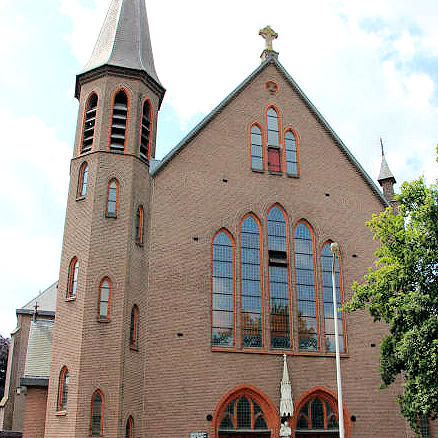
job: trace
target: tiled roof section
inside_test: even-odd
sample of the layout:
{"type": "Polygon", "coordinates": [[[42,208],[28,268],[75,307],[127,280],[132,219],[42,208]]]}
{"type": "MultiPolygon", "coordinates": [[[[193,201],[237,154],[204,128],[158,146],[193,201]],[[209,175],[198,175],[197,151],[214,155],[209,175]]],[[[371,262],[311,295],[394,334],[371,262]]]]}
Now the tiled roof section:
{"type": "Polygon", "coordinates": [[[48,377],[49,373],[51,354],[53,321],[39,320],[31,322],[31,324],[26,359],[24,377],[48,377]]]}
{"type": "Polygon", "coordinates": [[[110,65],[144,71],[159,84],[160,83],[155,69],[152,50],[146,9],[145,0],[112,0],[109,9],[91,57],[81,74],[106,64],[110,65]]]}
{"type": "Polygon", "coordinates": [[[41,293],[24,306],[23,305],[22,309],[27,310],[31,310],[31,311],[35,310],[35,304],[38,303],[38,311],[44,311],[55,312],[56,308],[57,288],[57,282],[56,282],[41,293]]]}
{"type": "Polygon", "coordinates": [[[315,116],[330,135],[343,153],[356,169],[374,193],[385,206],[389,205],[387,201],[382,194],[374,182],[334,131],[294,80],[276,58],[271,56],[263,62],[234,90],[209,114],[194,128],[189,132],[187,136],[168,153],[154,169],[150,169],[150,174],[153,176],[157,174],[203,129],[239,94],[243,91],[250,82],[263,70],[269,65],[273,64],[297,92],[308,108],[315,116]]]}
{"type": "Polygon", "coordinates": [[[384,155],[382,155],[382,159],[378,180],[380,182],[387,179],[393,179],[395,184],[396,181],[391,171],[390,170],[384,155]]]}

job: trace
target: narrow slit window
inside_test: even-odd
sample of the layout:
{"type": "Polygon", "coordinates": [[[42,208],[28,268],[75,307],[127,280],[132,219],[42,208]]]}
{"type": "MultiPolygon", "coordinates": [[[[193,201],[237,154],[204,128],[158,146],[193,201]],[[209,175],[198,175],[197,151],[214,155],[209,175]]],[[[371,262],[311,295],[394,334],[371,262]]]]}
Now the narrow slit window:
{"type": "Polygon", "coordinates": [[[293,132],[289,130],[285,133],[285,144],[286,162],[287,174],[294,176],[298,176],[298,160],[297,151],[296,138],[293,132]]]}
{"type": "Polygon", "coordinates": [[[286,220],[283,212],[279,207],[275,206],[269,211],[268,218],[268,239],[269,261],[270,313],[271,345],[272,349],[288,349],[291,347],[290,336],[290,316],[289,293],[288,268],[286,225],[286,220]]]}
{"type": "Polygon", "coordinates": [[[123,152],[125,147],[126,131],[127,126],[128,104],[127,96],[124,91],[119,91],[116,95],[114,101],[113,112],[111,126],[110,147],[110,151],[117,152],[123,152]]]}
{"type": "Polygon", "coordinates": [[[131,417],[129,417],[126,424],[126,429],[125,438],[133,438],[134,422],[133,418],[131,417]]]}
{"type": "Polygon", "coordinates": [[[93,93],[89,98],[86,105],[85,111],[84,124],[82,146],[81,151],[82,153],[89,152],[91,149],[94,141],[94,137],[96,121],[97,110],[98,100],[97,94],[93,93]]]}
{"type": "Polygon", "coordinates": [[[119,185],[117,180],[111,180],[108,186],[107,205],[107,209],[106,213],[111,216],[115,216],[117,215],[118,205],[119,185]]]}
{"type": "Polygon", "coordinates": [[[131,312],[130,327],[130,338],[129,343],[130,347],[135,348],[137,348],[138,330],[138,317],[139,313],[138,308],[135,304],[132,308],[131,312]]]}
{"type": "Polygon", "coordinates": [[[101,319],[108,319],[110,314],[111,287],[110,279],[106,278],[101,281],[99,292],[98,316],[101,319]]]}
{"type": "Polygon", "coordinates": [[[103,436],[103,427],[104,405],[104,400],[102,392],[98,390],[93,393],[91,404],[91,408],[90,431],[90,436],[103,436]]]}
{"type": "Polygon", "coordinates": [[[242,310],[242,344],[243,348],[262,348],[263,344],[262,339],[262,288],[261,284],[262,272],[261,260],[260,231],[258,223],[254,217],[250,215],[245,218],[241,225],[241,294],[242,302],[241,306],[242,310]]]}
{"type": "Polygon", "coordinates": [[[272,145],[279,146],[280,143],[279,138],[279,119],[277,111],[273,108],[272,107],[268,109],[267,114],[268,139],[268,145],[272,145]]]}
{"type": "Polygon", "coordinates": [[[136,217],[135,236],[135,241],[138,243],[143,243],[143,235],[144,221],[143,212],[143,208],[141,205],[137,207],[136,217]]]}
{"type": "MultiPolygon", "coordinates": [[[[324,311],[325,333],[326,345],[327,351],[335,352],[335,331],[334,308],[332,284],[332,270],[333,256],[330,250],[330,243],[326,243],[323,248],[321,256],[322,272],[322,279],[324,298],[324,311]]],[[[338,255],[336,253],[334,266],[335,270],[335,280],[337,307],[340,308],[343,304],[343,300],[341,285],[340,262],[338,255]]],[[[343,321],[343,312],[337,312],[338,328],[338,335],[340,351],[345,353],[343,321]]]]}
{"type": "Polygon", "coordinates": [[[140,146],[140,158],[147,161],[149,159],[149,155],[151,132],[151,123],[152,119],[151,114],[151,106],[149,100],[145,100],[143,107],[141,135],[140,146]]]}
{"type": "Polygon", "coordinates": [[[263,165],[262,132],[260,128],[256,125],[251,126],[251,163],[252,169],[259,170],[263,170],[263,165]]]}
{"type": "Polygon", "coordinates": [[[83,197],[86,195],[88,183],[89,168],[87,163],[85,161],[81,166],[79,172],[78,185],[78,189],[77,193],[78,197],[83,197]]]}
{"type": "Polygon", "coordinates": [[[57,409],[58,411],[62,411],[66,410],[67,404],[68,388],[70,379],[69,374],[67,367],[63,367],[60,373],[59,377],[58,396],[57,405],[57,409]]]}
{"type": "Polygon", "coordinates": [[[221,231],[215,237],[213,243],[213,280],[212,333],[212,342],[213,346],[232,346],[234,341],[233,331],[234,313],[234,246],[230,236],[225,231],[221,231]]]}
{"type": "Polygon", "coordinates": [[[75,297],[77,292],[78,277],[79,267],[79,262],[78,260],[75,256],[70,263],[68,275],[67,290],[67,295],[66,293],[67,298],[75,297]]]}
{"type": "Polygon", "coordinates": [[[318,350],[318,336],[317,313],[315,274],[314,248],[313,235],[308,225],[303,222],[296,225],[294,238],[295,250],[296,285],[298,314],[298,325],[299,347],[301,351],[314,351],[318,350]]]}

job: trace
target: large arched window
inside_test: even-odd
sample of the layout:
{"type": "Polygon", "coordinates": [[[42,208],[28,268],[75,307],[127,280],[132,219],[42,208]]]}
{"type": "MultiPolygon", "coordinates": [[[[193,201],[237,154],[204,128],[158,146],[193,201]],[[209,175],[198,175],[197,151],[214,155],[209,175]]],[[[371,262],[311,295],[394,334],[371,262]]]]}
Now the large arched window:
{"type": "Polygon", "coordinates": [[[109,319],[110,313],[111,291],[111,283],[109,278],[105,277],[100,284],[99,291],[98,310],[97,314],[99,319],[109,319]]]}
{"type": "Polygon", "coordinates": [[[87,162],[83,162],[81,166],[79,172],[78,178],[77,197],[80,198],[84,197],[86,194],[88,184],[88,180],[89,168],[87,162]]]}
{"type": "Polygon", "coordinates": [[[57,406],[57,411],[62,411],[66,410],[67,404],[68,388],[70,379],[69,375],[68,368],[64,366],[61,371],[59,377],[58,389],[57,406]]]}
{"type": "Polygon", "coordinates": [[[253,125],[251,128],[250,138],[251,142],[251,165],[252,169],[257,170],[263,170],[263,148],[262,131],[258,125],[253,125]]]}
{"type": "Polygon", "coordinates": [[[128,107],[128,101],[126,93],[121,90],[115,95],[111,124],[110,147],[110,151],[117,152],[123,152],[125,148],[126,132],[127,127],[128,107]]]}
{"type": "Polygon", "coordinates": [[[298,313],[298,325],[299,349],[303,351],[314,351],[318,350],[318,334],[317,311],[316,293],[315,270],[315,260],[313,234],[309,226],[305,222],[301,222],[295,227],[294,238],[295,254],[296,286],[298,313]]]}
{"type": "Polygon", "coordinates": [[[83,135],[81,150],[81,153],[89,152],[91,149],[94,141],[94,137],[96,121],[98,98],[96,93],[92,93],[89,97],[86,104],[85,109],[83,135]]]}
{"type": "Polygon", "coordinates": [[[152,113],[150,101],[146,100],[143,105],[142,120],[141,128],[140,149],[140,157],[144,160],[148,160],[150,151],[151,130],[152,122],[152,113]]]}
{"type": "Polygon", "coordinates": [[[109,216],[115,217],[117,216],[118,206],[119,189],[119,185],[118,180],[114,179],[110,181],[108,185],[107,202],[106,214],[109,216]]]}
{"type": "Polygon", "coordinates": [[[78,277],[79,267],[79,262],[78,260],[75,256],[71,261],[69,266],[66,297],[69,298],[75,297],[77,292],[78,277]]]}
{"type": "Polygon", "coordinates": [[[260,348],[263,346],[262,325],[262,279],[261,248],[260,229],[258,220],[252,215],[247,215],[241,224],[240,236],[241,242],[241,296],[242,300],[241,304],[242,314],[242,348],[260,348]]]}
{"type": "Polygon", "coordinates": [[[212,309],[212,346],[232,346],[234,343],[234,312],[234,243],[230,234],[226,231],[222,230],[214,236],[213,245],[213,254],[212,309]]]}
{"type": "Polygon", "coordinates": [[[306,402],[299,412],[296,428],[296,432],[312,430],[327,430],[338,431],[338,418],[335,406],[322,398],[316,397],[306,402]]]}
{"type": "Polygon", "coordinates": [[[134,422],[133,418],[130,416],[127,421],[126,423],[126,427],[125,438],[133,438],[134,422]]]}
{"type": "Polygon", "coordinates": [[[289,129],[285,134],[285,143],[286,165],[286,170],[288,175],[294,176],[298,176],[299,172],[298,159],[297,145],[297,141],[294,132],[289,129]]]}
{"type": "Polygon", "coordinates": [[[289,349],[291,345],[290,338],[290,327],[289,282],[288,276],[289,276],[286,233],[287,225],[285,214],[278,206],[273,206],[268,213],[268,240],[269,262],[270,311],[271,347],[277,349],[289,349]]]}
{"type": "Polygon", "coordinates": [[[104,432],[103,428],[104,410],[104,398],[102,393],[100,390],[96,390],[92,395],[91,404],[91,413],[89,433],[93,436],[102,436],[104,432]]]}
{"type": "Polygon", "coordinates": [[[135,241],[138,243],[143,243],[143,238],[144,218],[143,208],[140,204],[137,208],[136,216],[135,229],[135,241]]]}
{"type": "MultiPolygon", "coordinates": [[[[330,250],[330,242],[328,242],[323,246],[321,255],[322,275],[322,279],[324,299],[324,311],[325,333],[326,345],[327,351],[335,352],[335,337],[334,314],[334,309],[332,283],[332,268],[333,256],[330,250]]],[[[341,307],[343,303],[342,284],[340,259],[336,253],[334,266],[335,270],[335,280],[336,290],[337,308],[341,307]]],[[[340,350],[341,352],[345,352],[344,337],[343,312],[337,312],[338,326],[338,334],[340,350]]]]}
{"type": "Polygon", "coordinates": [[[131,312],[130,325],[130,333],[129,344],[130,348],[135,349],[137,349],[138,331],[138,327],[139,311],[137,305],[133,305],[131,312]]]}

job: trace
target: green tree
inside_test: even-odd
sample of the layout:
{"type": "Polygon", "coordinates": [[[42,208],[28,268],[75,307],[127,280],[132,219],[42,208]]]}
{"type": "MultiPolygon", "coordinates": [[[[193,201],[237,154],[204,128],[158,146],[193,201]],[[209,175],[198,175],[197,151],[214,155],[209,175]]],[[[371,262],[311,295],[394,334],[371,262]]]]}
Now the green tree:
{"type": "Polygon", "coordinates": [[[346,311],[368,308],[375,321],[384,321],[388,327],[388,333],[384,338],[380,347],[380,363],[379,368],[382,382],[381,389],[390,386],[399,375],[402,380],[402,392],[398,398],[402,415],[406,417],[412,429],[418,432],[418,421],[422,415],[435,419],[438,414],[438,185],[426,186],[422,178],[410,183],[405,182],[396,198],[399,212],[395,215],[390,207],[378,215],[374,214],[372,218],[367,224],[374,234],[374,239],[380,241],[380,245],[375,254],[377,258],[375,266],[371,267],[362,284],[355,282],[353,286],[354,296],[345,306],[346,311]]]}
{"type": "Polygon", "coordinates": [[[3,338],[0,334],[0,401],[3,396],[5,384],[7,364],[8,358],[9,343],[9,339],[3,338]]]}

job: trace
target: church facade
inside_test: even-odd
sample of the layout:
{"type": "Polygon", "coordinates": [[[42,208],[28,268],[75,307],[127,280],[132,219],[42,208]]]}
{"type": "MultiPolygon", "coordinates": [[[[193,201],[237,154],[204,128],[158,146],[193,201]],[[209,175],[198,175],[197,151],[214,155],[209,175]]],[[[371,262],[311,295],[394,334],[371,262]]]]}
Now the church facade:
{"type": "MultiPolygon", "coordinates": [[[[157,117],[165,92],[155,71],[144,0],[113,0],[90,61],[76,79],[76,95],[80,104],[71,170],[60,273],[57,292],[48,388],[39,402],[46,412],[38,432],[24,430],[23,437],[70,438],[93,436],[137,438],[172,436],[192,438],[271,437],[287,436],[280,413],[280,382],[288,370],[294,407],[287,419],[291,437],[338,437],[339,419],[336,390],[335,323],[338,327],[344,400],[343,411],[346,438],[412,437],[396,403],[397,387],[378,392],[378,347],[385,329],[361,312],[334,317],[331,274],[333,262],[338,302],[350,298],[352,281],[362,279],[372,261],[375,247],[364,221],[392,203],[394,178],[384,160],[379,181],[384,189],[382,193],[281,64],[271,42],[277,35],[268,27],[261,32],[267,42],[260,65],[162,160],[155,160],[157,117]],[[333,256],[329,250],[332,242],[339,243],[340,252],[333,256]]],[[[427,424],[424,437],[433,436],[433,424],[427,424]]]]}

